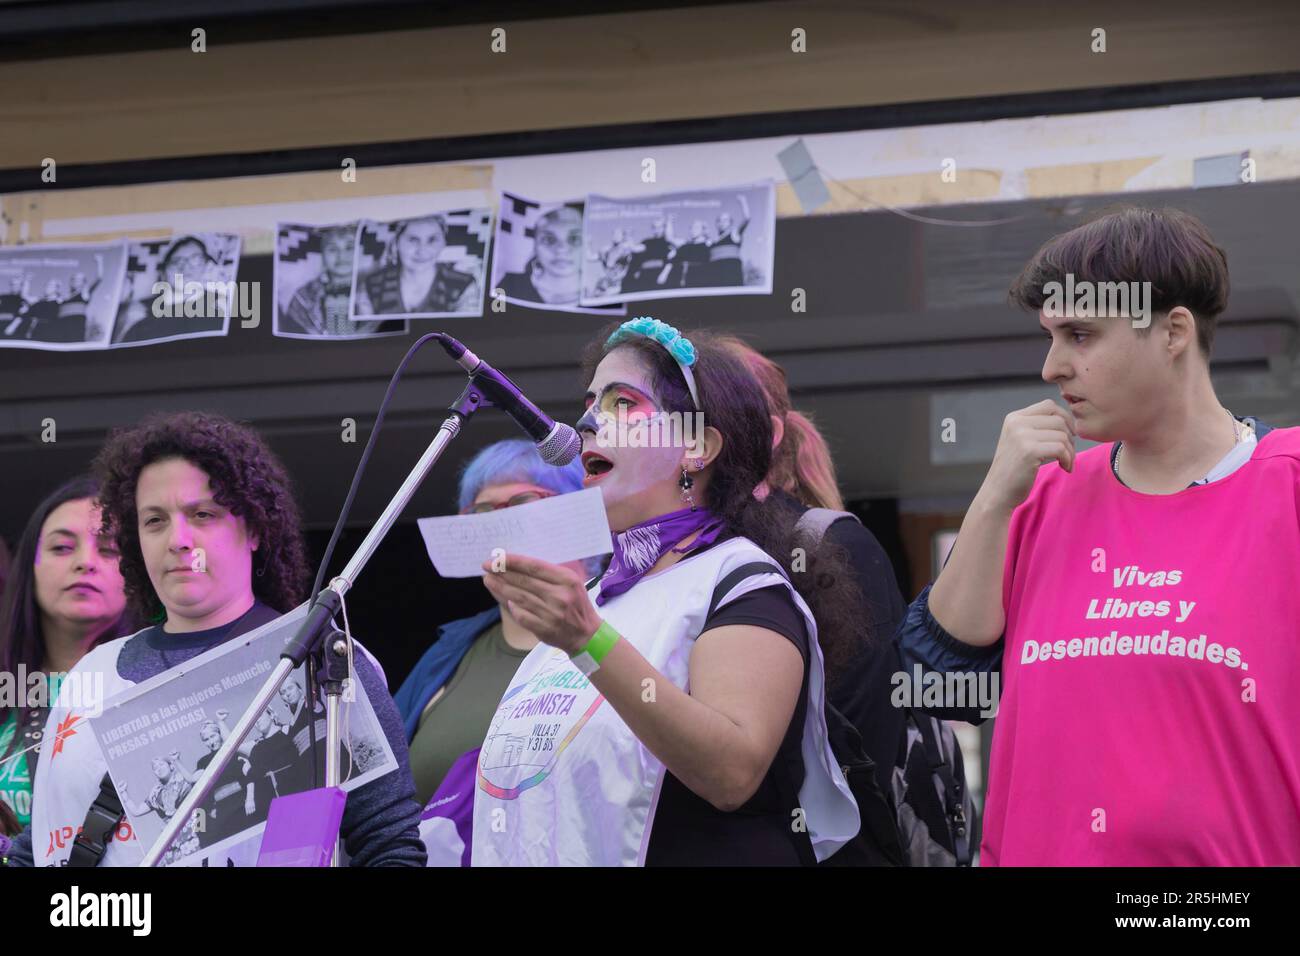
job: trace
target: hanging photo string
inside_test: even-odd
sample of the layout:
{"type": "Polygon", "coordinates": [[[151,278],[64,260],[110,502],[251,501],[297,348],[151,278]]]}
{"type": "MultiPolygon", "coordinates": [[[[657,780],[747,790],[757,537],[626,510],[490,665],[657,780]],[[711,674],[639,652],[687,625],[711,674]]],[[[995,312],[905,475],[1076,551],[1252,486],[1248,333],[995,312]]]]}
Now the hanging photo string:
{"type": "Polygon", "coordinates": [[[987,227],[1007,224],[1024,220],[1029,217],[1020,215],[996,219],[978,220],[950,220],[916,214],[902,208],[878,201],[853,188],[843,181],[835,177],[819,165],[814,164],[812,168],[827,182],[833,184],[868,206],[873,206],[913,221],[929,225],[967,227],[987,227]]]}

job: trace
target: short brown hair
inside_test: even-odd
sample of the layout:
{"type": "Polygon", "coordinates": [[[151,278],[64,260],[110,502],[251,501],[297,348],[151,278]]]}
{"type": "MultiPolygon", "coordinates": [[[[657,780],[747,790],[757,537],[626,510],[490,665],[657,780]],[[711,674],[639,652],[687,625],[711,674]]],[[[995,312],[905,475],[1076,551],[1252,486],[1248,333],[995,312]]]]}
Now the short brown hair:
{"type": "Polygon", "coordinates": [[[1198,342],[1203,356],[1208,360],[1218,317],[1226,308],[1229,291],[1228,263],[1224,251],[1216,244],[1204,224],[1189,214],[1173,208],[1156,209],[1128,206],[1112,211],[1049,240],[1039,249],[1012,284],[1009,294],[1012,303],[1028,310],[1039,312],[1048,296],[1044,288],[1053,281],[1064,285],[1067,274],[1072,274],[1075,282],[1151,282],[1151,312],[1163,314],[1181,305],[1195,316],[1198,342]]]}

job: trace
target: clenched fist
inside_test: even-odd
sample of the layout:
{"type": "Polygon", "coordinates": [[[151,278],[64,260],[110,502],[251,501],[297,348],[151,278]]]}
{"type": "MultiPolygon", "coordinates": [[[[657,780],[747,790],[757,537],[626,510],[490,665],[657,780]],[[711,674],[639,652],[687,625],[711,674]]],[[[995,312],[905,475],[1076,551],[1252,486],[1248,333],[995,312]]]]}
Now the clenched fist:
{"type": "Polygon", "coordinates": [[[1067,472],[1072,472],[1076,454],[1074,444],[1076,433],[1073,416],[1051,400],[1044,400],[1029,407],[1014,411],[1006,416],[993,460],[980,492],[992,503],[1011,512],[1029,496],[1038,468],[1054,460],[1067,472]]]}

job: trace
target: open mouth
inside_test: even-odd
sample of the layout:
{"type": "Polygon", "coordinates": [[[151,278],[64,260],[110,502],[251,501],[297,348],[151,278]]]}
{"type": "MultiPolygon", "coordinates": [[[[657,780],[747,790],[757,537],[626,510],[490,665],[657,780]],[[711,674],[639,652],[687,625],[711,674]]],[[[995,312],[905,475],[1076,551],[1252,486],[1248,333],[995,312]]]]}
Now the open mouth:
{"type": "Polygon", "coordinates": [[[612,470],[614,466],[609,460],[592,451],[582,453],[581,460],[585,473],[583,484],[588,485],[598,480],[612,470]]]}

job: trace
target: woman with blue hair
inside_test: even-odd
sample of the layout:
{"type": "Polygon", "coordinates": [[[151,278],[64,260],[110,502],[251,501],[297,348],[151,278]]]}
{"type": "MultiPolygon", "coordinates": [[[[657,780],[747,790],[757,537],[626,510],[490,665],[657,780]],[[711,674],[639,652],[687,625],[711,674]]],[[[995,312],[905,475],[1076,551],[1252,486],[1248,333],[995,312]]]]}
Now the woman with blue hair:
{"type": "MultiPolygon", "coordinates": [[[[421,828],[431,852],[430,865],[466,863],[476,755],[500,700],[521,661],[539,641],[502,604],[476,615],[441,625],[436,639],[394,696],[410,742],[411,766],[419,802],[431,804],[421,828]],[[465,814],[457,814],[454,795],[469,797],[465,814]],[[462,786],[462,775],[468,775],[469,786],[462,786]]],[[[480,513],[580,490],[584,471],[578,460],[563,468],[545,464],[531,441],[510,438],[485,447],[466,466],[460,479],[458,509],[461,514],[480,513]]],[[[565,565],[588,578],[600,573],[603,557],[565,565]]]]}

